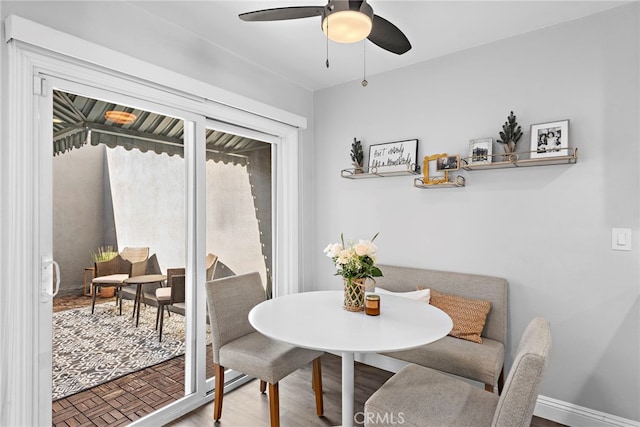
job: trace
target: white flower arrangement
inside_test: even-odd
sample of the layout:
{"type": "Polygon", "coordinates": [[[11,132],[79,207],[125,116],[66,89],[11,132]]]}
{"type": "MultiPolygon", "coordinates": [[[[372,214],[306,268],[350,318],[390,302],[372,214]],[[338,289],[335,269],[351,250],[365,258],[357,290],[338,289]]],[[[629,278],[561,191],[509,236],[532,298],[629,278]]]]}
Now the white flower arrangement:
{"type": "Polygon", "coordinates": [[[376,266],[377,260],[377,247],[373,242],[378,235],[378,233],[370,240],[360,240],[357,242],[350,242],[346,247],[344,243],[344,238],[342,234],[340,243],[334,243],[330,244],[324,249],[324,253],[333,260],[337,270],[336,275],[339,275],[346,279],[370,279],[383,276],[381,270],[376,266]]]}

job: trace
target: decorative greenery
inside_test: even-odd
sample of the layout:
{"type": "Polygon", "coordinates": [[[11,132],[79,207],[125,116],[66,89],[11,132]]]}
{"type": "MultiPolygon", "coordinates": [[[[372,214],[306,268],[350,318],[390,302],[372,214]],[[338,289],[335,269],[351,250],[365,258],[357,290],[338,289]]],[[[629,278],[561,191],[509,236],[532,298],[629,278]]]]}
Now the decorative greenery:
{"type": "Polygon", "coordinates": [[[324,253],[333,260],[337,270],[336,275],[339,275],[346,279],[359,279],[364,278],[369,279],[382,276],[381,270],[375,265],[377,261],[376,252],[377,248],[373,242],[378,235],[377,232],[370,241],[360,240],[356,243],[350,241],[348,246],[345,246],[343,234],[341,234],[341,242],[330,244],[324,249],[324,253]]]}
{"type": "Polygon", "coordinates": [[[351,150],[351,159],[356,169],[361,169],[363,165],[364,154],[362,146],[361,141],[359,141],[354,138],[354,142],[352,143],[351,150]]]}
{"type": "Polygon", "coordinates": [[[516,123],[516,117],[512,110],[507,118],[507,121],[503,124],[502,129],[499,133],[500,137],[497,141],[499,143],[508,145],[512,152],[515,150],[515,146],[522,136],[521,126],[516,123]]]}
{"type": "Polygon", "coordinates": [[[118,253],[113,246],[109,245],[105,245],[107,246],[102,246],[98,247],[96,252],[93,252],[91,256],[92,262],[97,262],[108,261],[116,257],[118,253]]]}

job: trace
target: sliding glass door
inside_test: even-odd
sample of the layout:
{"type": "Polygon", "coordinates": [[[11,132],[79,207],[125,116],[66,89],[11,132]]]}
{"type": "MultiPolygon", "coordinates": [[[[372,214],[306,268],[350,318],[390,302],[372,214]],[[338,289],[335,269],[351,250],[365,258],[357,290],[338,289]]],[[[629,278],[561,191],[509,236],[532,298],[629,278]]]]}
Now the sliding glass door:
{"type": "Polygon", "coordinates": [[[53,319],[49,344],[52,348],[51,395],[54,420],[58,408],[65,407],[67,412],[76,407],[79,414],[98,424],[110,418],[133,421],[197,393],[197,373],[200,368],[204,383],[204,356],[198,357],[197,347],[205,344],[191,325],[196,324],[193,302],[196,298],[195,283],[204,275],[204,256],[195,257],[195,223],[189,218],[187,202],[193,199],[188,187],[194,187],[197,158],[205,155],[196,153],[197,140],[204,141],[204,126],[200,126],[202,137],[196,138],[196,122],[205,120],[176,109],[84,85],[50,78],[46,82],[52,90],[46,94],[41,121],[44,145],[49,157],[41,191],[50,202],[42,208],[50,214],[50,242],[52,255],[60,267],[58,300],[63,308],[48,316],[53,319]],[[90,283],[96,276],[109,278],[119,274],[131,282],[104,283],[98,288],[90,283]],[[175,289],[168,289],[168,302],[157,290],[174,284],[175,289]],[[171,303],[165,307],[159,304],[159,300],[171,303]]]}
{"type": "MultiPolygon", "coordinates": [[[[10,385],[17,402],[2,417],[18,424],[50,424],[52,411],[52,296],[55,279],[66,280],[66,273],[54,274],[54,233],[64,230],[68,242],[84,245],[84,225],[75,230],[77,240],[69,239],[74,213],[69,213],[68,224],[54,226],[54,187],[69,186],[66,192],[55,194],[56,200],[71,196],[71,187],[81,185],[95,170],[76,176],[62,164],[59,169],[72,175],[54,180],[53,113],[54,91],[64,92],[70,98],[77,96],[108,102],[119,107],[153,113],[182,121],[182,161],[184,195],[180,202],[166,201],[184,209],[181,245],[184,249],[185,315],[184,397],[158,411],[144,415],[132,424],[162,425],[211,400],[206,379],[206,305],[205,288],[208,250],[207,239],[207,128],[270,143],[272,187],[272,222],[272,259],[260,248],[265,287],[271,282],[273,294],[295,292],[299,286],[298,179],[298,128],[307,125],[304,118],[246,99],[152,66],[146,67],[129,57],[43,27],[32,33],[32,24],[16,19],[8,28],[7,38],[11,67],[8,77],[7,105],[12,114],[6,130],[7,140],[14,144],[5,154],[10,182],[3,185],[7,209],[7,224],[11,224],[12,250],[8,255],[7,282],[25,284],[12,290],[11,297],[16,303],[7,307],[6,313],[20,328],[6,331],[5,341],[22,357],[2,383],[10,385]],[[222,123],[236,123],[245,126],[228,130],[223,125],[207,126],[206,117],[214,117],[222,123]],[[104,52],[104,56],[94,55],[84,61],[76,52],[104,52]],[[52,51],[49,40],[65,40],[52,51]],[[24,332],[34,336],[32,340],[24,340],[24,332]]],[[[144,208],[142,215],[150,217],[167,206],[151,203],[148,196],[123,191],[125,201],[144,208]]],[[[140,174],[147,175],[148,169],[128,155],[134,152],[116,143],[112,150],[124,150],[122,157],[112,156],[110,161],[126,162],[140,174]]],[[[73,275],[85,273],[93,261],[89,257],[77,262],[81,267],[68,267],[73,275]]],[[[102,207],[103,224],[122,223],[115,212],[110,220],[102,207]]],[[[156,232],[167,228],[150,220],[133,233],[154,225],[156,232]]],[[[118,234],[102,230],[101,236],[115,235],[119,253],[123,242],[118,234]]],[[[162,273],[175,264],[158,259],[162,273]]],[[[127,242],[132,248],[147,247],[147,243],[127,242]]],[[[107,189],[93,189],[104,194],[97,198],[105,202],[107,189]]],[[[89,246],[112,242],[105,239],[92,242],[89,246]]],[[[168,175],[168,168],[161,179],[179,181],[168,175]]],[[[85,143],[71,151],[90,149],[85,143]]],[[[82,196],[95,199],[95,194],[85,191],[82,196]]],[[[123,200],[116,201],[112,193],[112,209],[123,200]]],[[[260,246],[271,244],[259,236],[260,246]]],[[[109,179],[110,192],[117,185],[109,179]]],[[[107,136],[108,129],[95,127],[107,136]]],[[[256,204],[261,216],[266,211],[256,204]]],[[[182,228],[172,222],[170,228],[182,228]]],[[[55,253],[61,253],[56,242],[55,253]]]]}
{"type": "Polygon", "coordinates": [[[60,287],[53,322],[53,358],[52,399],[55,406],[75,407],[80,414],[89,402],[102,401],[103,410],[91,411],[93,422],[114,414],[135,420],[144,411],[156,410],[184,395],[185,317],[184,279],[186,272],[185,201],[184,122],[180,119],[117,103],[59,90],[53,90],[53,255],[60,267],[60,287]],[[120,283],[115,286],[92,286],[92,278],[121,273],[128,276],[150,276],[132,284],[120,283]],[[174,304],[158,318],[157,288],[176,283],[174,291],[168,293],[174,304]],[[114,267],[119,259],[129,262],[114,267]],[[171,273],[183,276],[173,280],[171,273]],[[120,400],[110,399],[115,394],[120,400]]]}
{"type": "MultiPolygon", "coordinates": [[[[272,295],[273,275],[273,174],[272,151],[275,147],[272,136],[208,119],[206,131],[206,236],[207,254],[216,258],[217,262],[211,273],[211,278],[218,278],[251,272],[259,272],[267,295],[272,295]]],[[[206,372],[210,390],[213,386],[213,359],[210,340],[207,342],[207,367],[206,372]]],[[[225,377],[227,383],[235,381],[237,374],[229,372],[225,377]]]]}

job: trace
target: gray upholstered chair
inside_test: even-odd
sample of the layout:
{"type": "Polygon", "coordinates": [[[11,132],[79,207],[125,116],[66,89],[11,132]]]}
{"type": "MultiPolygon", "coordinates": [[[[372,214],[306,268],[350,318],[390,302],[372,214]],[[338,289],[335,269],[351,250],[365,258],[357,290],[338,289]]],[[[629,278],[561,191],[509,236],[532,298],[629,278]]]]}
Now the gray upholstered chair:
{"type": "Polygon", "coordinates": [[[531,422],[540,384],[551,347],[551,336],[549,322],[542,318],[534,318],[527,327],[520,341],[512,367],[500,396],[486,391],[467,382],[432,369],[412,364],[406,366],[391,378],[365,402],[365,426],[371,427],[376,426],[397,425],[400,421],[405,426],[456,427],[482,426],[503,427],[529,427],[531,422]]]}
{"type": "Polygon", "coordinates": [[[313,361],[312,380],[316,401],[316,410],[318,417],[323,414],[322,382],[320,357],[323,353],[319,351],[303,349],[273,340],[259,333],[249,324],[248,317],[249,312],[255,305],[266,300],[265,293],[259,274],[254,272],[246,274],[227,277],[207,282],[207,298],[211,322],[215,376],[214,421],[221,419],[224,385],[224,369],[233,369],[261,380],[260,391],[264,392],[269,382],[270,424],[273,427],[279,426],[279,393],[278,384],[281,379],[313,361]]]}

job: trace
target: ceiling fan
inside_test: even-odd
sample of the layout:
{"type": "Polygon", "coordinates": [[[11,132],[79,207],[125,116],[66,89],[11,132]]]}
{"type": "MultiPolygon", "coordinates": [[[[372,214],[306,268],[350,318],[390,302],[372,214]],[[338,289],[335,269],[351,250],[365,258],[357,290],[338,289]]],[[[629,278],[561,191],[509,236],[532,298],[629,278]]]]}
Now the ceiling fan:
{"type": "Polygon", "coordinates": [[[253,11],[240,14],[239,18],[245,21],[277,21],[322,16],[321,26],[324,33],[331,40],[343,43],[353,43],[366,38],[381,48],[399,55],[403,54],[411,49],[411,44],[405,35],[395,25],[383,18],[373,13],[373,8],[365,1],[329,0],[326,6],[297,6],[276,8],[253,11]]]}

